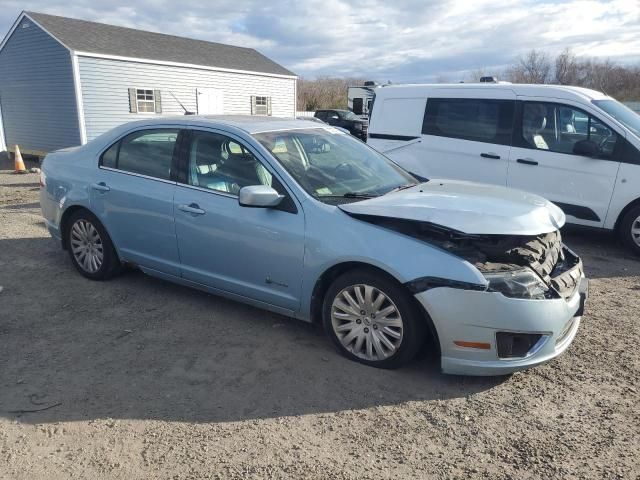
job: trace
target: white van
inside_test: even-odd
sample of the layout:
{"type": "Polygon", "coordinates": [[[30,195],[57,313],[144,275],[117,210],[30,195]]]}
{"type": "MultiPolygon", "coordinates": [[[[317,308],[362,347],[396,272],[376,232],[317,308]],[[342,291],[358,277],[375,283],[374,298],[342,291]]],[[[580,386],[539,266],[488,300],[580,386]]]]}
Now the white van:
{"type": "Polygon", "coordinates": [[[563,209],[570,223],[616,231],[627,246],[640,255],[640,116],[607,95],[596,91],[569,86],[504,84],[456,84],[452,85],[403,85],[377,88],[370,121],[368,143],[411,172],[426,178],[448,178],[503,185],[532,192],[547,198],[563,209]]]}

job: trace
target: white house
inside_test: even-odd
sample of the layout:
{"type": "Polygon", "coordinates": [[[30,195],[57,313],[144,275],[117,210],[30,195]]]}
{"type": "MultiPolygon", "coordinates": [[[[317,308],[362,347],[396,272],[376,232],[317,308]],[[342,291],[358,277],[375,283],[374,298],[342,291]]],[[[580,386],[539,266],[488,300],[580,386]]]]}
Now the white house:
{"type": "Polygon", "coordinates": [[[119,124],[137,119],[143,115],[180,115],[187,111],[200,114],[223,114],[295,116],[296,94],[296,75],[253,49],[233,46],[32,12],[22,12],[0,45],[0,151],[17,144],[24,151],[38,154],[65,147],[83,144],[119,124]]]}

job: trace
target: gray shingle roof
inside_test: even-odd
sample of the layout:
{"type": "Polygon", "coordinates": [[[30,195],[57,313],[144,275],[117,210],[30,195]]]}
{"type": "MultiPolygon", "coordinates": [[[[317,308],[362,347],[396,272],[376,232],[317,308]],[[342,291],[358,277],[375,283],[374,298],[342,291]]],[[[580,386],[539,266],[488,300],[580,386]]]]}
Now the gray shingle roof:
{"type": "Polygon", "coordinates": [[[151,32],[34,12],[24,12],[70,49],[90,53],[113,55],[214,67],[284,75],[294,75],[292,72],[253,49],[151,32]]]}

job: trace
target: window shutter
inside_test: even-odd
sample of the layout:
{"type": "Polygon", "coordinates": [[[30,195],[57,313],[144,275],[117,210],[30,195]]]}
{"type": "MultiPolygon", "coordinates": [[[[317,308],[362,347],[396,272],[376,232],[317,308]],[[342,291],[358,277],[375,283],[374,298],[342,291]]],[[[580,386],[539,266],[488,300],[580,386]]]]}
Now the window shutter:
{"type": "Polygon", "coordinates": [[[129,101],[130,113],[137,113],[136,89],[134,88],[130,88],[128,89],[129,95],[129,101]]]}
{"type": "Polygon", "coordinates": [[[154,90],[155,111],[155,113],[162,113],[161,95],[161,91],[159,90],[154,90]]]}
{"type": "Polygon", "coordinates": [[[272,115],[271,101],[271,97],[267,97],[267,115],[270,116],[272,115]]]}
{"type": "Polygon", "coordinates": [[[256,98],[255,96],[251,96],[251,115],[255,115],[256,98]]]}

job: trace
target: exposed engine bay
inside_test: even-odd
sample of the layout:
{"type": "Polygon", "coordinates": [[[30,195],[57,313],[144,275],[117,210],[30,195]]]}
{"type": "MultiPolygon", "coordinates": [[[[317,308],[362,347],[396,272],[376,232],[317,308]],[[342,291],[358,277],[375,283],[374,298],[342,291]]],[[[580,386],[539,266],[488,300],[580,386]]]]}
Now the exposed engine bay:
{"type": "Polygon", "coordinates": [[[574,253],[562,244],[560,230],[534,236],[512,235],[480,235],[468,234],[430,223],[413,220],[378,216],[352,214],[355,218],[393,230],[429,243],[460,257],[471,263],[483,272],[493,272],[508,271],[527,266],[534,271],[550,289],[550,291],[566,299],[574,293],[580,282],[582,274],[582,262],[574,253]]]}

